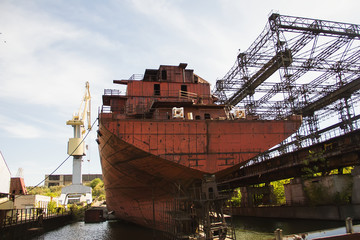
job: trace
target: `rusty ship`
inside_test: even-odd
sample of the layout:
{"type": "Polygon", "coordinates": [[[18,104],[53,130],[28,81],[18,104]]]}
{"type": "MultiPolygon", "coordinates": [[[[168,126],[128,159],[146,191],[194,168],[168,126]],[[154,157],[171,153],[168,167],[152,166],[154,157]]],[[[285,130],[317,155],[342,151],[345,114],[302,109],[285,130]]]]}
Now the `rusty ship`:
{"type": "Polygon", "coordinates": [[[221,179],[260,153],[278,144],[295,132],[301,124],[301,116],[292,116],[285,120],[259,120],[253,116],[246,116],[242,110],[232,111],[227,106],[216,103],[216,98],[211,93],[209,82],[195,74],[193,70],[186,68],[188,64],[182,63],[177,66],[162,65],[157,69],[146,69],[143,75],[134,75],[128,80],[114,80],[113,83],[123,85],[127,88],[124,94],[115,89],[105,89],[102,99],[103,105],[99,113],[98,142],[108,209],[118,218],[161,231],[171,239],[213,239],[216,234],[221,239],[231,239],[221,207],[227,197],[217,190],[216,179],[221,179]]]}

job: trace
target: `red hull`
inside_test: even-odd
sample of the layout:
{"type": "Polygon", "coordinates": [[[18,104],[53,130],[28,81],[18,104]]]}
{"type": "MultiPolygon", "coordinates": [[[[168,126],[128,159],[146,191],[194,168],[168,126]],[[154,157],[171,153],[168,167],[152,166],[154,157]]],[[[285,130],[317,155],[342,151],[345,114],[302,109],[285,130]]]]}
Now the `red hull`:
{"type": "Polygon", "coordinates": [[[160,230],[166,231],[168,227],[164,224],[172,225],[167,220],[168,216],[164,216],[164,212],[173,210],[172,202],[173,203],[172,189],[178,184],[185,188],[189,187],[195,180],[202,178],[203,173],[166,160],[152,154],[143,151],[123,141],[111,132],[104,126],[100,123],[99,130],[100,135],[99,140],[99,146],[103,176],[106,192],[107,207],[109,211],[113,211],[117,218],[136,223],[148,227],[153,227],[160,230]]]}
{"type": "MultiPolygon", "coordinates": [[[[105,92],[103,102],[107,109],[102,111],[99,116],[98,140],[108,211],[114,211],[116,217],[145,226],[172,233],[184,232],[188,234],[194,233],[192,226],[201,220],[201,213],[193,215],[192,211],[211,212],[201,199],[205,196],[208,201],[217,191],[208,177],[213,175],[219,180],[238,168],[250,159],[278,144],[295,132],[301,124],[301,117],[295,115],[287,120],[257,120],[253,117],[236,118],[226,106],[214,104],[214,98],[210,93],[210,85],[204,80],[193,74],[191,70],[185,70],[185,64],[177,66],[161,66],[159,70],[146,70],[143,81],[128,80],[114,81],[118,83],[128,85],[126,96],[115,94],[113,90],[105,92]],[[194,193],[194,186],[200,186],[200,193],[194,193]],[[179,217],[179,212],[186,213],[188,217],[179,217]],[[178,95],[174,94],[174,89],[181,89],[178,95]],[[191,89],[194,93],[186,92],[191,89]]],[[[222,202],[215,200],[213,206],[222,202]]]]}
{"type": "Polygon", "coordinates": [[[169,217],[166,213],[173,209],[174,194],[171,190],[179,183],[185,190],[197,180],[201,180],[204,174],[214,174],[218,180],[251,158],[279,143],[290,135],[298,128],[300,123],[299,119],[283,121],[249,121],[245,120],[229,121],[175,121],[166,123],[158,121],[137,120],[133,121],[127,120],[108,121],[105,116],[100,120],[99,133],[99,147],[104,181],[106,189],[107,204],[109,211],[113,211],[118,218],[166,231],[169,217]],[[161,124],[164,130],[178,124],[184,127],[167,134],[163,131],[156,132],[144,127],[151,125],[157,130],[161,124]],[[202,132],[197,134],[190,135],[185,129],[190,130],[194,126],[201,126],[202,132]],[[194,165],[193,155],[201,160],[198,165],[194,165]],[[172,154],[164,153],[170,149],[179,149],[172,154]],[[161,145],[159,141],[164,141],[172,145],[161,145]],[[188,140],[188,144],[181,144],[184,138],[188,140]],[[198,140],[197,144],[189,144],[198,140]]]}

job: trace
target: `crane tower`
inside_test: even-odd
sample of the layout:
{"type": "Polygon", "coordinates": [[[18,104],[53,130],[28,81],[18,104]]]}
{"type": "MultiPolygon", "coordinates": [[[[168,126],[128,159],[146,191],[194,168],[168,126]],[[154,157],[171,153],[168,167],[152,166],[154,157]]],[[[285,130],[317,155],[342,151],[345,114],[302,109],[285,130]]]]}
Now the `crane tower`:
{"type": "Polygon", "coordinates": [[[66,122],[67,125],[71,125],[73,128],[73,138],[70,138],[68,142],[68,154],[73,157],[73,165],[72,180],[72,184],[63,188],[61,195],[59,200],[61,204],[65,205],[71,202],[82,202],[86,201],[88,203],[92,203],[92,191],[91,187],[86,186],[82,185],[82,179],[81,166],[82,158],[85,154],[84,133],[86,132],[85,127],[85,118],[88,124],[86,129],[91,130],[91,123],[90,119],[91,111],[91,97],[89,88],[89,84],[90,83],[86,82],[85,87],[85,94],[82,101],[78,112],[73,115],[72,119],[66,122]]]}

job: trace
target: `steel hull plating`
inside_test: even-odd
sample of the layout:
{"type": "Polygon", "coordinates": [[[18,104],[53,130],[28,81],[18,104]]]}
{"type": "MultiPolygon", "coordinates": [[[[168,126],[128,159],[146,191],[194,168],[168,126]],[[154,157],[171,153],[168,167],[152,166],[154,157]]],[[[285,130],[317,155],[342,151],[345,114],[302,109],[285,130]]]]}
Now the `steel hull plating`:
{"type": "Polygon", "coordinates": [[[293,133],[300,126],[300,119],[276,121],[240,120],[211,121],[213,120],[191,121],[172,120],[167,122],[152,120],[115,120],[109,115],[104,114],[100,119],[99,132],[99,147],[104,181],[106,188],[106,194],[108,210],[113,211],[116,217],[148,227],[171,232],[175,226],[171,214],[176,208],[175,188],[179,186],[186,191],[197,181],[201,181],[204,174],[214,174],[218,180],[233,170],[237,168],[251,158],[279,143],[293,133]]]}

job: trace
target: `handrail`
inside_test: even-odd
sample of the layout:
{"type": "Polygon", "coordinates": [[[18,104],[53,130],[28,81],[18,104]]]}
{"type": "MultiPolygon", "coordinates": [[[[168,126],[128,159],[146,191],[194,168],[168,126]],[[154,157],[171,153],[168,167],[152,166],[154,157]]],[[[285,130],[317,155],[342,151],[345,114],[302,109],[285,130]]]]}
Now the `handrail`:
{"type": "Polygon", "coordinates": [[[109,96],[116,96],[125,95],[123,94],[122,94],[120,90],[116,89],[104,89],[104,95],[109,96]]]}
{"type": "Polygon", "coordinates": [[[198,94],[186,91],[179,90],[179,98],[184,98],[190,100],[197,99],[198,95],[198,94]]]}
{"type": "Polygon", "coordinates": [[[128,79],[131,80],[142,80],[144,76],[143,74],[134,74],[128,79]]]}
{"type": "Polygon", "coordinates": [[[0,212],[0,229],[6,227],[14,225],[21,224],[29,222],[34,222],[42,220],[71,214],[71,212],[66,210],[63,208],[57,208],[56,211],[52,211],[46,208],[28,208],[24,209],[1,209],[0,212]]]}

